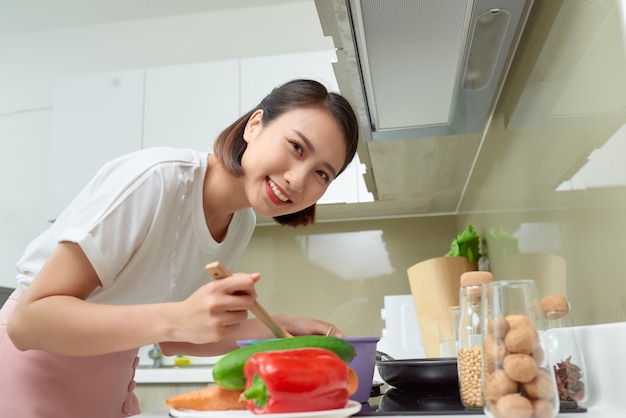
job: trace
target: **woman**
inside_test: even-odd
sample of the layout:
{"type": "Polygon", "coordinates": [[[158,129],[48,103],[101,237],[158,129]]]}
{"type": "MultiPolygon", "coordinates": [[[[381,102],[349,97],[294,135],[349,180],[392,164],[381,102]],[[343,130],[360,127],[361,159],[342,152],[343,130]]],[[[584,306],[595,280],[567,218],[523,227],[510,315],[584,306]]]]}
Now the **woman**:
{"type": "MultiPolygon", "coordinates": [[[[47,231],[30,243],[18,264],[18,288],[2,309],[0,324],[0,416],[31,417],[120,417],[139,413],[133,390],[138,347],[158,342],[164,354],[219,355],[236,348],[236,340],[271,337],[269,330],[256,319],[246,317],[256,298],[254,286],[261,274],[237,273],[223,280],[211,281],[203,266],[218,259],[232,271],[248,243],[255,224],[254,210],[285,225],[298,226],[314,223],[315,204],[330,184],[348,165],[356,152],[358,137],[357,120],[349,103],[340,95],[328,92],[321,84],[308,80],[294,80],[275,89],[254,109],[238,119],[218,137],[212,154],[189,150],[165,148],[146,149],[115,159],[104,166],[47,231]]],[[[291,334],[298,335],[326,333],[332,324],[303,317],[284,315],[275,317],[291,334]]],[[[335,336],[344,336],[333,326],[335,336]]]]}

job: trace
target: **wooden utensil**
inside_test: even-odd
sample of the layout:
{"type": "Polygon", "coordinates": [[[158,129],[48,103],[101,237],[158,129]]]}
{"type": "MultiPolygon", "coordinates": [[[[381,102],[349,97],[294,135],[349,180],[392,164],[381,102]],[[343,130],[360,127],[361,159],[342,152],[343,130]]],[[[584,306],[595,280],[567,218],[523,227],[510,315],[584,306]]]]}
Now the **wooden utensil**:
{"type": "MultiPolygon", "coordinates": [[[[274,321],[270,314],[255,300],[254,305],[251,309],[252,313],[268,327],[276,337],[283,338],[294,337],[280,325],[274,321]]],[[[221,279],[232,275],[225,266],[224,266],[218,261],[207,264],[204,269],[215,279],[221,279]]]]}

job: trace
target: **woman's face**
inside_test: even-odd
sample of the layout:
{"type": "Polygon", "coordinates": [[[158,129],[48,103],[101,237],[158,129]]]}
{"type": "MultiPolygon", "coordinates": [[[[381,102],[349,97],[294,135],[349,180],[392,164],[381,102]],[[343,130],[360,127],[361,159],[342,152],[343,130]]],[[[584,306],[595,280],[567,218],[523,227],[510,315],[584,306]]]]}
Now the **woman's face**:
{"type": "Polygon", "coordinates": [[[251,206],[262,216],[273,217],[293,213],[304,209],[315,203],[324,193],[343,165],[347,151],[343,134],[334,118],[326,110],[311,108],[300,108],[286,112],[267,125],[262,124],[262,111],[256,111],[249,120],[244,133],[244,139],[248,145],[242,157],[241,164],[245,172],[244,184],[246,195],[251,206]]]}

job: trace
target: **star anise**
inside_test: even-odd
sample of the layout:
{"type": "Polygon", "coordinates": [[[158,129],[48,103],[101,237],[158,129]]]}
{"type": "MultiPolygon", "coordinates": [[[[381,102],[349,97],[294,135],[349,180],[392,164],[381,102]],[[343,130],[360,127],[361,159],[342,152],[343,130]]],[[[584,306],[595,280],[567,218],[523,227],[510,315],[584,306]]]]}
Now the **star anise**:
{"type": "Polygon", "coordinates": [[[556,381],[560,400],[565,401],[579,401],[584,397],[585,389],[584,383],[581,380],[583,376],[581,368],[571,362],[571,356],[564,361],[560,362],[554,367],[555,371],[556,381]]]}

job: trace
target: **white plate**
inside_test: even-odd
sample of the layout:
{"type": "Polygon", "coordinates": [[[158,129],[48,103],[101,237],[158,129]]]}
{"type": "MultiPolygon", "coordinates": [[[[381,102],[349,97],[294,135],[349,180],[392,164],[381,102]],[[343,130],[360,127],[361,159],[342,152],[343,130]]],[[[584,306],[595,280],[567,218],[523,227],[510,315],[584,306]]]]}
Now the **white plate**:
{"type": "Polygon", "coordinates": [[[178,418],[213,418],[227,416],[247,416],[245,417],[257,416],[260,418],[283,418],[287,417],[292,418],[346,418],[359,412],[361,408],[361,404],[350,399],[344,408],[338,409],[317,411],[294,413],[264,414],[254,414],[250,411],[239,410],[237,411],[204,411],[190,410],[170,409],[170,416],[178,418]]]}

